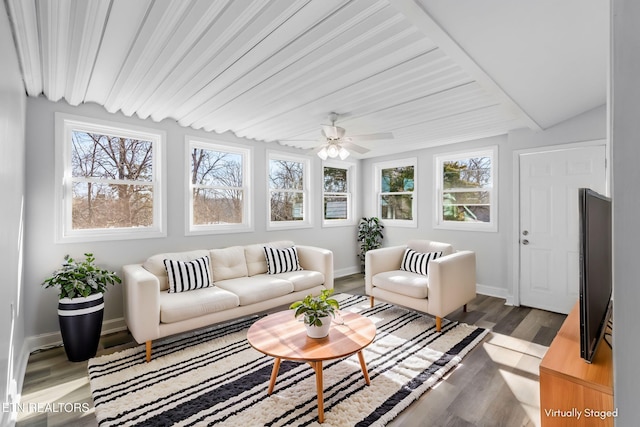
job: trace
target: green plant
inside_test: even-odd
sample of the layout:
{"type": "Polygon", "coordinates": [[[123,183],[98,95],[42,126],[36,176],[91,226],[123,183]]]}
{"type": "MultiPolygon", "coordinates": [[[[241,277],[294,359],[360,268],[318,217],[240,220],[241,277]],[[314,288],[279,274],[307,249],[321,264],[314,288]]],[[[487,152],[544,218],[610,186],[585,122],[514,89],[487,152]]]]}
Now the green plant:
{"type": "Polygon", "coordinates": [[[101,293],[105,293],[108,284],[121,283],[121,279],[116,273],[97,267],[94,263],[95,259],[91,253],[85,253],[85,261],[76,261],[68,255],[64,256],[65,261],[60,269],[56,270],[51,277],[47,278],[42,284],[45,288],[54,287],[59,289],[59,299],[67,298],[86,297],[93,294],[101,293]]]}
{"type": "Polygon", "coordinates": [[[332,298],[329,298],[333,292],[333,288],[328,290],[322,290],[320,295],[318,296],[307,295],[302,301],[298,301],[291,304],[290,309],[295,309],[295,318],[304,315],[304,323],[308,325],[321,326],[323,321],[319,320],[323,317],[335,315],[335,311],[339,309],[339,305],[338,301],[332,298]]]}
{"type": "Polygon", "coordinates": [[[360,252],[358,255],[361,261],[364,262],[366,252],[370,250],[380,248],[383,237],[382,231],[385,227],[381,223],[379,218],[375,217],[362,217],[358,226],[358,234],[357,238],[359,243],[360,252]]]}

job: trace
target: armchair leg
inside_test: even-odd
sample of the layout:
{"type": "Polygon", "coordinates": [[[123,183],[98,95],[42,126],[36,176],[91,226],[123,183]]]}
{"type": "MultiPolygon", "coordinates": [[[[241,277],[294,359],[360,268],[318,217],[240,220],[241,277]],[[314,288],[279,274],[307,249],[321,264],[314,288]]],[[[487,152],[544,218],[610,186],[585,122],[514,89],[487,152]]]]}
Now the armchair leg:
{"type": "Polygon", "coordinates": [[[370,296],[370,307],[373,308],[375,304],[374,299],[374,297],[372,296],[370,296]]]}
{"type": "Polygon", "coordinates": [[[147,340],[145,344],[146,350],[146,361],[147,363],[151,361],[152,347],[152,342],[150,339],[148,342],[147,340]]]}
{"type": "Polygon", "coordinates": [[[467,308],[467,304],[466,303],[463,307],[463,312],[466,312],[464,313],[468,312],[467,308]]]}
{"type": "Polygon", "coordinates": [[[437,315],[435,319],[436,321],[436,330],[437,332],[441,332],[442,320],[442,318],[438,316],[437,315]]]}

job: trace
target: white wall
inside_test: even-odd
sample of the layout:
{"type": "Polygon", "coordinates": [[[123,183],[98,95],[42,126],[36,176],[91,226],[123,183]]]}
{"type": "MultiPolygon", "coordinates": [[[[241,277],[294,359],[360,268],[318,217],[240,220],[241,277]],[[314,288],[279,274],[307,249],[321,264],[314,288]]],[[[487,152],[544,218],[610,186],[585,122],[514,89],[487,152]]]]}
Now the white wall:
{"type": "MultiPolygon", "coordinates": [[[[27,162],[28,166],[25,259],[25,290],[27,318],[26,335],[41,342],[58,339],[58,324],[56,310],[56,292],[51,289],[44,290],[39,286],[43,279],[61,264],[65,254],[82,257],[83,252],[93,252],[99,265],[119,271],[122,265],[141,262],[155,253],[202,248],[215,248],[285,239],[290,239],[299,244],[313,245],[331,249],[334,253],[334,266],[338,275],[359,272],[355,226],[325,228],[321,227],[321,161],[316,155],[312,157],[313,212],[314,224],[312,228],[283,231],[266,231],[266,149],[303,153],[299,150],[241,139],[229,134],[220,135],[181,127],[169,120],[158,123],[106,112],[102,107],[92,104],[73,107],[63,102],[51,102],[42,98],[29,98],[27,105],[27,162]],[[54,244],[54,115],[59,112],[164,130],[167,135],[167,170],[168,234],[165,238],[69,244],[54,244]],[[235,143],[247,144],[254,147],[254,212],[255,232],[184,237],[185,225],[184,193],[186,176],[184,138],[188,134],[235,143]]],[[[122,299],[121,286],[117,285],[106,294],[104,331],[122,325],[122,299]]]]}
{"type": "Polygon", "coordinates": [[[480,291],[495,295],[505,297],[507,279],[505,270],[494,266],[496,260],[503,260],[507,255],[507,243],[504,222],[500,219],[498,232],[474,232],[433,229],[435,210],[433,203],[434,196],[434,156],[438,154],[498,145],[499,183],[499,219],[507,216],[508,200],[504,198],[510,181],[502,178],[504,167],[508,162],[507,135],[463,143],[432,148],[367,160],[363,162],[362,169],[364,186],[363,193],[363,211],[365,216],[376,216],[376,197],[374,193],[374,170],[376,162],[414,157],[418,159],[417,170],[417,228],[392,227],[385,223],[383,246],[390,246],[403,244],[412,239],[426,239],[449,242],[457,249],[475,250],[477,259],[478,283],[486,288],[480,291]]]}
{"type": "Polygon", "coordinates": [[[364,186],[362,196],[363,203],[362,207],[364,216],[376,216],[373,169],[376,162],[413,157],[418,157],[418,228],[385,227],[384,246],[402,244],[411,239],[422,238],[453,243],[454,248],[476,251],[478,292],[511,300],[514,292],[513,273],[513,240],[519,237],[513,235],[513,227],[518,220],[513,213],[513,184],[515,180],[513,173],[513,153],[518,150],[584,141],[606,139],[606,108],[602,106],[570,119],[544,131],[536,132],[521,130],[506,135],[445,146],[435,147],[397,155],[364,160],[361,169],[364,186]],[[434,156],[439,154],[487,147],[498,145],[498,178],[499,216],[497,232],[477,232],[434,229],[433,218],[435,211],[433,206],[434,192],[434,156]]]}
{"type": "Polygon", "coordinates": [[[612,5],[612,50],[610,95],[612,124],[611,131],[613,169],[614,285],[614,315],[613,338],[614,376],[614,399],[618,412],[617,426],[639,425],[640,413],[637,400],[640,393],[640,366],[638,359],[640,352],[640,343],[638,329],[638,305],[640,301],[640,264],[638,260],[640,236],[639,216],[640,212],[640,87],[637,80],[640,73],[640,33],[637,26],[640,21],[640,3],[635,0],[613,0],[612,5]]]}
{"type": "MultiPolygon", "coordinates": [[[[23,378],[26,359],[23,353],[25,311],[23,307],[20,290],[22,286],[22,238],[24,182],[25,154],[25,139],[24,135],[26,98],[4,2],[0,6],[0,56],[2,63],[0,67],[0,199],[2,203],[0,210],[0,288],[0,402],[10,402],[13,397],[8,394],[13,380],[19,388],[23,378]]],[[[6,425],[9,421],[10,413],[0,410],[0,425],[6,425]]]]}

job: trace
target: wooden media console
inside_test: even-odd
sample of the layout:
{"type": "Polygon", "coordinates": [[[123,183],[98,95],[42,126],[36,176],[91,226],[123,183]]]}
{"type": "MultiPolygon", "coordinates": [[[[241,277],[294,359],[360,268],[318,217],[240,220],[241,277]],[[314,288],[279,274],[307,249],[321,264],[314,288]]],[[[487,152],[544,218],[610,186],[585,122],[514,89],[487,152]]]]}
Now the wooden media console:
{"type": "Polygon", "coordinates": [[[601,342],[590,365],[580,357],[580,318],[579,305],[576,304],[566,319],[543,359],[540,365],[540,405],[542,426],[613,426],[616,413],[613,404],[613,363],[612,350],[606,342],[601,342]]]}

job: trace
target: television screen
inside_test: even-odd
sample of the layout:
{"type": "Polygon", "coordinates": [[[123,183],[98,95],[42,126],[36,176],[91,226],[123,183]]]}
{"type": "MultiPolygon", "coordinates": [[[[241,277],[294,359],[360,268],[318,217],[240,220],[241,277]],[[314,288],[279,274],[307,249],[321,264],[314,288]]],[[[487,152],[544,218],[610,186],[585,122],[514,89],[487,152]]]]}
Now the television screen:
{"type": "Polygon", "coordinates": [[[602,339],[611,313],[612,277],[612,215],[610,199],[589,189],[581,188],[579,192],[580,256],[580,324],[581,358],[588,362],[592,361],[598,345],[602,339]]]}

